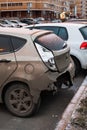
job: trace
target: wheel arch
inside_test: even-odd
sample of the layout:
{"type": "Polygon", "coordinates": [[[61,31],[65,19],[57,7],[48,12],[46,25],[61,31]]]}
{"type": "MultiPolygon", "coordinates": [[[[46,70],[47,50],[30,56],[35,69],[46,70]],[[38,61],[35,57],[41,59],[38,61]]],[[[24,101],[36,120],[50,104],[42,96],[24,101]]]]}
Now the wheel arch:
{"type": "Polygon", "coordinates": [[[71,55],[71,57],[73,60],[77,60],[81,68],[81,64],[78,58],[73,55],[71,55]]]}
{"type": "Polygon", "coordinates": [[[21,83],[27,86],[30,92],[33,97],[33,101],[36,103],[37,103],[39,96],[40,98],[41,91],[34,89],[29,85],[29,81],[28,83],[26,82],[21,81],[17,80],[13,81],[12,81],[6,84],[3,88],[1,94],[1,99],[3,103],[4,101],[4,99],[6,90],[14,84],[20,84],[21,83]]]}
{"type": "Polygon", "coordinates": [[[71,56],[72,60],[73,59],[75,66],[75,76],[77,76],[80,72],[80,71],[82,68],[81,64],[78,58],[72,55],[71,56]]]}
{"type": "Polygon", "coordinates": [[[28,84],[24,82],[20,81],[12,81],[8,83],[3,87],[1,96],[3,103],[4,101],[5,93],[8,88],[12,86],[10,85],[12,85],[16,83],[17,84],[21,84],[19,83],[25,84],[28,88],[30,91],[30,88],[28,84]]]}
{"type": "MultiPolygon", "coordinates": [[[[14,82],[9,82],[9,83],[5,85],[2,91],[2,99],[5,105],[10,112],[14,115],[21,117],[25,117],[30,116],[36,113],[36,111],[37,113],[40,105],[40,98],[38,98],[37,102],[34,102],[34,98],[32,101],[33,104],[31,108],[29,108],[29,111],[24,112],[24,114],[19,113],[15,111],[13,111],[15,110],[11,108],[9,102],[8,103],[9,98],[6,97],[10,94],[8,94],[9,90],[12,91],[12,88],[11,88],[13,84],[13,88],[17,87],[16,88],[18,87],[18,89],[21,85],[22,83],[23,87],[21,88],[27,87],[26,91],[27,90],[28,93],[28,88],[30,92],[30,87],[29,89],[28,84],[25,83],[20,81],[12,81],[14,82]],[[14,84],[20,84],[20,86],[14,86],[14,84]]],[[[33,98],[32,94],[31,97],[33,98]]]]}

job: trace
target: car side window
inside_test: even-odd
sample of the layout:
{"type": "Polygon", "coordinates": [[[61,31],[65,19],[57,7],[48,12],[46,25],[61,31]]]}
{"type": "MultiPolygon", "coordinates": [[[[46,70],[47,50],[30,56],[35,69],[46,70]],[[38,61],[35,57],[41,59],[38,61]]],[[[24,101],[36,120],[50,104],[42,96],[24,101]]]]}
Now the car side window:
{"type": "Polygon", "coordinates": [[[35,26],[30,29],[34,28],[37,29],[48,30],[52,31],[64,40],[66,40],[64,41],[68,40],[68,36],[67,29],[63,27],[51,26],[35,26]]]}
{"type": "Polygon", "coordinates": [[[25,45],[26,41],[27,40],[22,38],[16,37],[11,37],[12,44],[14,49],[14,51],[18,51],[20,49],[25,45]]]}
{"type": "Polygon", "coordinates": [[[68,38],[68,34],[66,28],[62,27],[52,26],[37,26],[36,28],[36,26],[33,28],[37,29],[48,30],[52,31],[64,40],[67,40],[68,38]]]}
{"type": "Polygon", "coordinates": [[[41,26],[37,27],[34,27],[37,29],[48,30],[52,31],[56,34],[58,34],[58,28],[57,27],[49,26],[41,26]]]}
{"type": "Polygon", "coordinates": [[[14,37],[6,35],[0,35],[0,54],[4,54],[11,53],[15,51],[17,51],[25,45],[26,41],[26,40],[22,38],[14,37]]]}
{"type": "Polygon", "coordinates": [[[68,34],[66,28],[62,27],[59,28],[58,36],[62,38],[62,39],[66,41],[67,39],[68,41],[68,34]]]}
{"type": "Polygon", "coordinates": [[[0,35],[0,54],[1,54],[5,53],[3,54],[8,53],[12,52],[13,49],[12,49],[10,37],[5,35],[0,35]]]}
{"type": "Polygon", "coordinates": [[[82,27],[79,29],[85,41],[86,39],[87,41],[87,26],[83,26],[85,27],[82,27]]]}

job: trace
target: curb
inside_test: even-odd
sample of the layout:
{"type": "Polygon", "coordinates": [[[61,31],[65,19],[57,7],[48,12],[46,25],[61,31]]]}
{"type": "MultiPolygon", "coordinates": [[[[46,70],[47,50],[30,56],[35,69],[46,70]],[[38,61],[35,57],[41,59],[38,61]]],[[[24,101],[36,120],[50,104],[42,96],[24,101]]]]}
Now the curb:
{"type": "Polygon", "coordinates": [[[76,107],[76,106],[80,100],[85,90],[86,92],[87,88],[87,77],[86,77],[81,85],[78,90],[74,97],[72,99],[67,107],[64,112],[62,116],[60,121],[58,123],[55,129],[56,130],[65,130],[65,129],[67,126],[69,121],[70,121],[72,114],[76,107]]]}

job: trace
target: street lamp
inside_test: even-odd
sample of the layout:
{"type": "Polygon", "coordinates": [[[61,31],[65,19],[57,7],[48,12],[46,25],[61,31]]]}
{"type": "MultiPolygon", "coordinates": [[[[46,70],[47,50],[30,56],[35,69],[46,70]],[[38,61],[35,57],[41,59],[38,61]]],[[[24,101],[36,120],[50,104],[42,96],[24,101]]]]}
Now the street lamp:
{"type": "Polygon", "coordinates": [[[29,15],[31,15],[30,11],[32,6],[32,3],[29,2],[27,5],[27,11],[29,15]]]}

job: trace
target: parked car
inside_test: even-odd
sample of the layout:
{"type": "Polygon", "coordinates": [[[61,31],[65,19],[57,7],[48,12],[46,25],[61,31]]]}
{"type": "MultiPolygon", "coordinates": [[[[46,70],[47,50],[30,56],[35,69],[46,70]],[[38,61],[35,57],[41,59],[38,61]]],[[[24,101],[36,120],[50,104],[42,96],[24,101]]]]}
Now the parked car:
{"type": "Polygon", "coordinates": [[[54,23],[58,23],[63,22],[59,19],[55,19],[50,22],[54,23]]]}
{"type": "Polygon", "coordinates": [[[23,23],[29,24],[27,25],[35,24],[38,22],[32,18],[23,18],[19,20],[23,23]]]}
{"type": "Polygon", "coordinates": [[[5,27],[17,27],[19,26],[15,23],[12,23],[12,22],[6,19],[0,19],[0,23],[5,27]]]}
{"type": "Polygon", "coordinates": [[[87,19],[83,19],[72,18],[70,19],[69,19],[65,22],[87,22],[87,19]]]}
{"type": "Polygon", "coordinates": [[[28,24],[20,22],[19,20],[13,19],[9,21],[13,22],[11,23],[17,24],[18,28],[19,27],[27,26],[28,24]]]}
{"type": "Polygon", "coordinates": [[[46,22],[44,18],[42,17],[38,17],[33,19],[37,22],[36,23],[40,24],[38,23],[42,23],[46,22]]]}
{"type": "Polygon", "coordinates": [[[9,27],[4,25],[5,24],[0,23],[0,27],[9,27]]]}
{"type": "Polygon", "coordinates": [[[70,57],[70,49],[68,45],[60,38],[52,32],[44,30],[45,31],[37,30],[32,30],[20,28],[6,28],[0,27],[0,102],[4,102],[9,111],[15,115],[20,117],[24,117],[29,116],[35,113],[39,107],[40,103],[40,96],[41,92],[45,90],[52,91],[56,90],[61,87],[63,83],[69,87],[72,86],[74,74],[74,64],[71,58],[70,57]]]}
{"type": "Polygon", "coordinates": [[[74,60],[75,66],[75,71],[76,75],[80,72],[81,68],[83,69],[87,69],[87,26],[86,24],[74,23],[48,23],[44,24],[37,24],[34,26],[26,26],[25,28],[33,29],[33,28],[46,30],[50,30],[52,31],[60,37],[65,41],[67,42],[67,43],[70,47],[70,54],[73,60],[74,60]]]}

